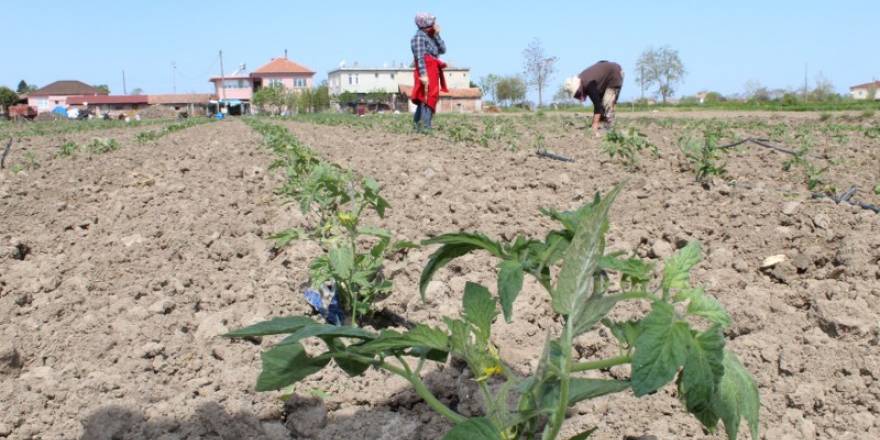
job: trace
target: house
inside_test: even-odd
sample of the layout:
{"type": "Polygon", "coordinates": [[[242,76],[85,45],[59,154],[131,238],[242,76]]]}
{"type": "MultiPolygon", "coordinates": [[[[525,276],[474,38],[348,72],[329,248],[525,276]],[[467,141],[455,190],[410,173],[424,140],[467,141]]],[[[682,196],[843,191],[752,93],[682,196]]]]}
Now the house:
{"type": "MultiPolygon", "coordinates": [[[[482,91],[478,88],[449,88],[448,92],[441,92],[439,101],[436,108],[437,113],[477,113],[482,112],[482,91]]],[[[409,111],[414,112],[416,107],[408,100],[413,86],[401,85],[399,88],[399,95],[405,102],[409,102],[409,111]]]]}
{"type": "MultiPolygon", "coordinates": [[[[371,94],[384,93],[390,95],[389,102],[378,105],[374,103],[366,103],[380,109],[392,109],[402,111],[414,111],[414,107],[409,102],[409,94],[415,81],[412,67],[401,64],[393,67],[360,67],[356,64],[352,66],[343,65],[328,73],[328,85],[330,94],[336,96],[348,93],[359,96],[362,100],[371,94]]],[[[478,112],[482,110],[481,89],[471,87],[470,69],[450,66],[443,70],[449,92],[441,94],[441,101],[438,105],[438,111],[451,112],[478,112]]],[[[341,103],[351,107],[357,103],[341,103]]]]}
{"type": "Polygon", "coordinates": [[[49,112],[59,106],[66,107],[68,98],[72,96],[93,96],[108,95],[95,88],[80,81],[70,80],[64,80],[55,82],[28,94],[28,105],[35,107],[39,113],[49,112]]]}
{"type": "Polygon", "coordinates": [[[231,74],[209,79],[215,85],[215,95],[218,99],[214,104],[233,106],[241,106],[240,111],[246,114],[254,93],[262,87],[277,85],[292,91],[299,91],[313,87],[313,78],[316,73],[304,66],[289,60],[286,55],[281,58],[276,58],[252,72],[248,73],[245,64],[240,65],[239,69],[231,74]]]}
{"type": "Polygon", "coordinates": [[[67,105],[80,107],[88,110],[94,114],[109,114],[115,116],[121,114],[136,113],[137,111],[147,107],[149,98],[145,95],[93,95],[91,96],[71,96],[67,98],[67,105]]]}
{"type": "Polygon", "coordinates": [[[850,90],[852,98],[858,100],[864,100],[869,99],[869,95],[873,94],[873,100],[880,100],[880,81],[874,81],[872,82],[858,85],[850,87],[850,90]]]}
{"type": "Polygon", "coordinates": [[[211,94],[164,94],[162,95],[148,95],[148,104],[152,107],[161,107],[177,113],[184,111],[191,115],[202,114],[206,112],[210,102],[213,97],[211,94]]]}

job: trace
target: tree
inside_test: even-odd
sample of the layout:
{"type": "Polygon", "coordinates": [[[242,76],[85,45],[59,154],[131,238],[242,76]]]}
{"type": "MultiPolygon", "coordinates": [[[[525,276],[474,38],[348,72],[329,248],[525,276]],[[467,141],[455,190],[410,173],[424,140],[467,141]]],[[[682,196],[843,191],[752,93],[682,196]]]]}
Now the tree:
{"type": "Polygon", "coordinates": [[[104,84],[100,84],[98,85],[93,85],[94,88],[97,89],[99,94],[105,94],[109,95],[110,93],[110,89],[108,85],[104,84]]]}
{"type": "Polygon", "coordinates": [[[812,100],[819,102],[826,102],[835,100],[838,96],[834,89],[833,83],[820,72],[815,79],[816,84],[814,89],[811,93],[812,100]]]}
{"type": "Polygon", "coordinates": [[[17,93],[20,94],[28,93],[30,90],[28,85],[26,81],[25,80],[21,80],[18,84],[17,89],[17,93]]]}
{"type": "Polygon", "coordinates": [[[131,95],[136,96],[142,95],[143,94],[143,90],[140,88],[136,88],[131,91],[131,95]]]}
{"type": "MultiPolygon", "coordinates": [[[[286,106],[290,107],[291,103],[283,86],[279,84],[264,86],[255,92],[252,98],[253,105],[257,107],[260,112],[267,112],[277,115],[281,113],[286,106]]],[[[295,106],[295,98],[293,104],[295,106]]]]}
{"type": "Polygon", "coordinates": [[[677,51],[665,46],[656,49],[650,47],[643,52],[637,61],[636,68],[638,74],[637,81],[647,87],[657,87],[657,94],[662,98],[662,102],[666,103],[668,98],[674,95],[676,86],[687,73],[677,51]]]}
{"type": "Polygon", "coordinates": [[[2,108],[4,114],[8,114],[8,108],[16,103],[19,99],[19,95],[12,90],[6,87],[0,87],[0,108],[2,108]]]}
{"type": "Polygon", "coordinates": [[[490,97],[490,102],[495,102],[497,99],[496,92],[496,88],[498,83],[502,78],[499,76],[494,74],[490,74],[479,79],[479,86],[482,91],[484,95],[490,97]]]}
{"type": "Polygon", "coordinates": [[[575,104],[578,102],[573,97],[570,92],[566,89],[564,85],[560,85],[559,89],[557,91],[553,97],[553,102],[558,104],[567,105],[575,104]]]}
{"type": "Polygon", "coordinates": [[[558,57],[547,56],[539,39],[535,38],[523,52],[525,77],[528,85],[535,87],[538,93],[538,106],[543,106],[543,92],[548,84],[549,80],[556,71],[555,67],[558,57]]]}
{"type": "Polygon", "coordinates": [[[759,102],[765,102],[770,101],[770,91],[757,80],[752,79],[746,82],[745,87],[745,96],[748,101],[759,102]]]}
{"type": "Polygon", "coordinates": [[[495,92],[498,101],[502,102],[506,102],[508,106],[514,103],[523,101],[525,99],[527,88],[525,81],[518,76],[510,76],[501,78],[496,85],[495,92]]]}

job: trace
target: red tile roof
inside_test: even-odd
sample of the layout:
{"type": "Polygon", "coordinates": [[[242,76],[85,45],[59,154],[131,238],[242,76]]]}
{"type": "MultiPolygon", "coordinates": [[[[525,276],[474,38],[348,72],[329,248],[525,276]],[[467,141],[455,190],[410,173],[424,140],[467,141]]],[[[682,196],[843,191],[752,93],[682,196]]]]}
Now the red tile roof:
{"type": "Polygon", "coordinates": [[[289,73],[310,74],[314,74],[315,72],[306,67],[291,61],[286,58],[275,58],[265,65],[255,70],[252,74],[252,76],[259,76],[262,74],[285,74],[289,73]]]}
{"type": "Polygon", "coordinates": [[[34,92],[30,93],[30,97],[41,96],[65,96],[88,95],[98,95],[102,94],[95,88],[80,81],[70,80],[60,80],[47,85],[34,92]]]}
{"type": "Polygon", "coordinates": [[[211,94],[166,94],[162,95],[147,95],[149,105],[150,104],[207,104],[212,99],[213,95],[211,94]]]}
{"type": "MultiPolygon", "coordinates": [[[[478,88],[461,88],[457,89],[451,89],[447,92],[441,92],[441,97],[460,98],[481,98],[482,94],[481,90],[478,88]]],[[[399,85],[399,92],[406,95],[410,95],[413,86],[399,85]]]]}
{"type": "Polygon", "coordinates": [[[73,96],[66,99],[68,105],[82,105],[86,104],[93,105],[123,105],[148,104],[148,97],[145,95],[98,95],[96,96],[73,96]]]}
{"type": "Polygon", "coordinates": [[[873,87],[880,89],[880,81],[876,81],[868,83],[867,83],[854,86],[850,87],[850,90],[861,89],[867,89],[873,87]]]}

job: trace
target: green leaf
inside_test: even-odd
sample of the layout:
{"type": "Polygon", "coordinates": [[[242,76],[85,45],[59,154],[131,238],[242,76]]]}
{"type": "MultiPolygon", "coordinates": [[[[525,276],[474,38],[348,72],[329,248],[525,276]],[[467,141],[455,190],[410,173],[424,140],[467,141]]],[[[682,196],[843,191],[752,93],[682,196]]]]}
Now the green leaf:
{"type": "Polygon", "coordinates": [[[620,392],[630,388],[630,382],[626,381],[576,378],[572,378],[570,381],[569,406],[573,405],[578,402],[603,396],[609,394],[620,392]]]}
{"type": "Polygon", "coordinates": [[[405,349],[415,347],[421,347],[434,350],[449,351],[449,344],[447,332],[424,325],[420,324],[403,334],[390,330],[384,331],[375,339],[355,348],[357,351],[365,353],[376,353],[384,351],[392,351],[405,349]]]}
{"type": "Polygon", "coordinates": [[[296,229],[287,229],[287,230],[277,233],[269,237],[271,239],[275,241],[275,247],[280,249],[286,246],[291,242],[300,238],[303,234],[302,230],[296,229]]]}
{"type": "Polygon", "coordinates": [[[492,297],[489,291],[484,286],[475,283],[467,282],[465,288],[463,300],[463,316],[466,321],[473,325],[477,329],[476,333],[483,342],[488,341],[490,335],[492,322],[497,315],[496,301],[492,297]]]}
{"type": "Polygon", "coordinates": [[[725,340],[720,326],[716,325],[706,331],[697,335],[690,344],[680,379],[679,390],[688,411],[695,414],[700,414],[711,408],[718,384],[724,373],[723,361],[725,340]]]}
{"type": "Polygon", "coordinates": [[[603,319],[602,322],[611,331],[613,336],[626,348],[630,348],[634,346],[637,339],[641,333],[641,322],[639,321],[633,320],[621,322],[612,321],[608,319],[603,319]]]}
{"type": "Polygon", "coordinates": [[[393,235],[387,230],[382,228],[367,226],[360,226],[357,230],[358,234],[390,239],[393,235]]]}
{"type": "Polygon", "coordinates": [[[443,245],[429,257],[429,260],[422,272],[419,284],[420,293],[423,300],[425,299],[425,291],[435,272],[453,260],[475,250],[482,249],[487,251],[499,258],[503,258],[503,252],[500,244],[479,233],[457,233],[453,234],[445,234],[422,242],[423,245],[438,244],[443,245]]]}
{"type": "Polygon", "coordinates": [[[502,440],[502,433],[486,418],[480,417],[478,418],[471,418],[464,422],[458,424],[443,437],[443,440],[502,440]]]}
{"type": "Polygon", "coordinates": [[[512,321],[512,305],[522,288],[524,275],[522,264],[514,260],[505,260],[499,265],[498,286],[498,291],[505,320],[509,323],[512,321]]]}
{"type": "Polygon", "coordinates": [[[731,323],[731,319],[728,313],[716,298],[706,294],[702,288],[694,288],[692,289],[684,289],[678,292],[674,298],[677,301],[689,301],[687,312],[690,315],[703,317],[713,323],[720,325],[725,328],[729,327],[731,323]]]}
{"type": "Polygon", "coordinates": [[[311,337],[320,337],[325,340],[341,337],[347,337],[368,340],[374,339],[376,335],[360,328],[348,326],[340,326],[325,324],[321,324],[313,321],[308,325],[304,326],[289,335],[276,345],[279,346],[297,343],[301,340],[311,337]]]}
{"type": "Polygon", "coordinates": [[[329,251],[329,257],[332,270],[335,276],[340,279],[347,280],[351,278],[354,265],[354,254],[351,246],[343,244],[335,247],[329,251]]]}
{"type": "Polygon", "coordinates": [[[361,375],[370,367],[369,363],[361,362],[344,357],[337,356],[337,354],[346,352],[349,348],[340,340],[334,337],[324,337],[323,339],[327,345],[336,364],[351,377],[356,377],[361,375]]]}
{"type": "Polygon", "coordinates": [[[604,270],[617,272],[621,274],[625,280],[635,283],[647,283],[651,278],[651,274],[653,270],[653,265],[637,258],[631,258],[623,260],[610,256],[602,256],[599,261],[599,267],[604,270]]]}
{"type": "Polygon", "coordinates": [[[308,317],[302,316],[295,316],[291,317],[282,317],[262,322],[225,334],[226,337],[250,337],[271,335],[292,333],[306,326],[313,325],[318,325],[318,323],[308,317]]]}
{"type": "Polygon", "coordinates": [[[751,376],[732,352],[725,351],[724,362],[724,374],[721,379],[718,389],[718,395],[715,401],[714,410],[724,423],[726,433],[730,440],[736,440],[742,418],[746,419],[752,439],[758,439],[760,400],[756,384],[751,376]]]}
{"type": "Polygon", "coordinates": [[[598,430],[598,428],[596,427],[583,432],[572,437],[568,440],[585,440],[591,436],[594,432],[598,430]]]}
{"type": "Polygon", "coordinates": [[[614,296],[595,296],[586,301],[585,306],[576,321],[573,335],[578,336],[592,329],[595,324],[601,321],[620,300],[620,297],[614,296]]]}
{"type": "Polygon", "coordinates": [[[596,270],[598,259],[603,255],[604,247],[604,235],[607,230],[608,224],[607,218],[610,207],[620,190],[622,185],[618,185],[602,199],[580,219],[577,231],[565,254],[557,285],[552,297],[553,310],[562,315],[572,315],[588,307],[587,302],[593,292],[594,275],[596,270]]]}
{"type": "Polygon", "coordinates": [[[695,241],[689,243],[665,261],[663,278],[661,284],[665,293],[672,289],[680,289],[689,287],[690,275],[690,270],[701,260],[701,247],[699,242],[695,241]]]}
{"type": "Polygon", "coordinates": [[[323,355],[316,358],[309,358],[301,344],[296,343],[281,346],[277,346],[261,354],[262,362],[262,371],[258,379],[256,387],[256,391],[269,391],[281,389],[299,381],[323,369],[331,358],[323,355]]]}
{"type": "Polygon", "coordinates": [[[652,393],[673,379],[678,370],[683,364],[687,355],[688,346],[692,337],[687,323],[676,318],[674,307],[668,303],[658,302],[653,304],[653,310],[642,320],[642,333],[636,341],[633,360],[632,385],[634,393],[637,397],[652,393]]]}

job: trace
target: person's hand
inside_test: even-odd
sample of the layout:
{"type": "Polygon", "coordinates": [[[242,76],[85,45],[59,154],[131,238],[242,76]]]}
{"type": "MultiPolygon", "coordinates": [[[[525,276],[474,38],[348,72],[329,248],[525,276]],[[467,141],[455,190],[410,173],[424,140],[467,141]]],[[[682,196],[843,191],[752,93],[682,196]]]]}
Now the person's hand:
{"type": "Polygon", "coordinates": [[[419,81],[421,84],[423,88],[427,88],[428,83],[428,79],[427,75],[423,75],[419,77],[419,81]]]}
{"type": "Polygon", "coordinates": [[[434,31],[436,34],[440,34],[441,30],[441,27],[438,25],[440,24],[435,23],[433,26],[434,31]]]}

